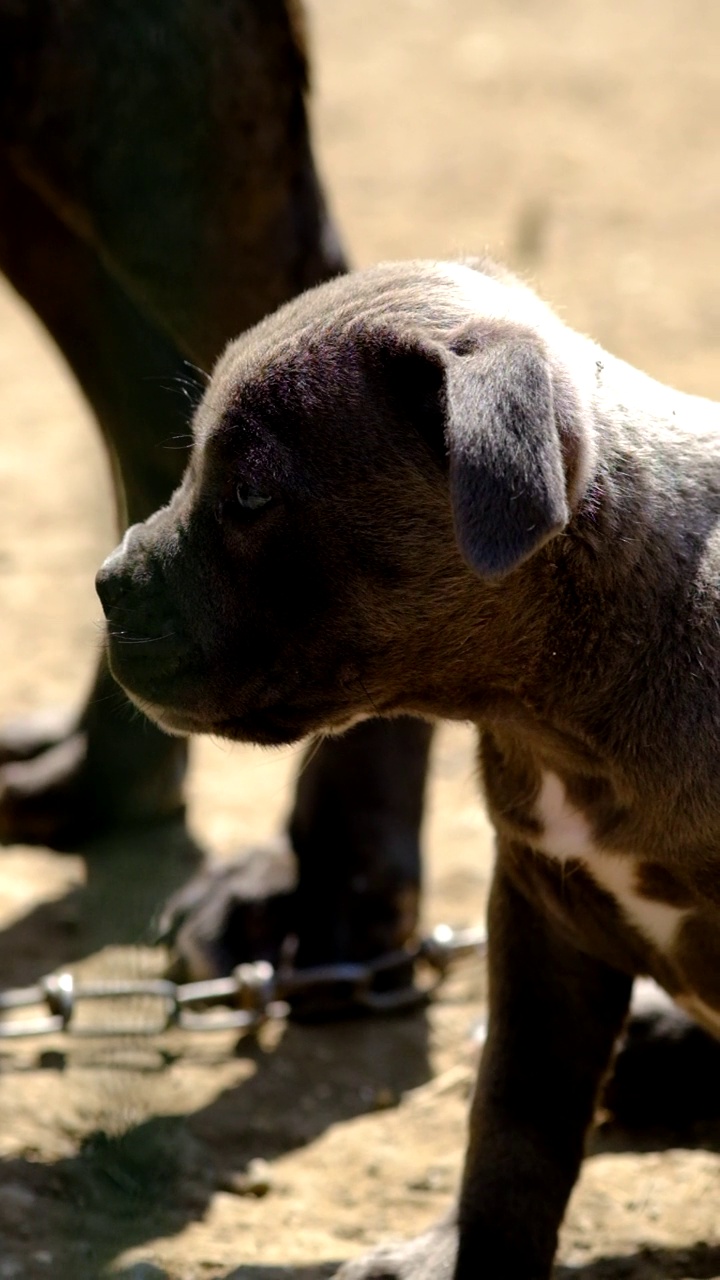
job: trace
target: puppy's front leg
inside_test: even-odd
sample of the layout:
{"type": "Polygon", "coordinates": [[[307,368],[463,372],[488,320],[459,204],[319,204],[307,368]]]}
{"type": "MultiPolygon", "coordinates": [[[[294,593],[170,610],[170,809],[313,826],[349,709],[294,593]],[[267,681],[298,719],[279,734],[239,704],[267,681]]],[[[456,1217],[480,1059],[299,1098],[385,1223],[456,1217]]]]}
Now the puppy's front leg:
{"type": "Polygon", "coordinates": [[[470,1136],[459,1209],[459,1241],[455,1280],[488,1276],[516,1280],[544,1280],[550,1274],[561,1220],[579,1169],[586,1130],[592,1118],[596,1096],[629,1004],[632,979],[579,951],[561,935],[553,922],[531,903],[514,884],[501,849],[489,907],[490,1016],[488,1034],[471,1115],[470,1136]]]}
{"type": "Polygon", "coordinates": [[[513,885],[501,851],[492,890],[489,914],[490,998],[489,1031],[471,1114],[470,1135],[459,1210],[413,1242],[384,1246],[342,1268],[335,1280],[506,1280],[546,1280],[550,1276],[560,1222],[581,1161],[585,1134],[593,1113],[595,1099],[630,1001],[631,979],[580,952],[560,936],[551,922],[513,885]]]}

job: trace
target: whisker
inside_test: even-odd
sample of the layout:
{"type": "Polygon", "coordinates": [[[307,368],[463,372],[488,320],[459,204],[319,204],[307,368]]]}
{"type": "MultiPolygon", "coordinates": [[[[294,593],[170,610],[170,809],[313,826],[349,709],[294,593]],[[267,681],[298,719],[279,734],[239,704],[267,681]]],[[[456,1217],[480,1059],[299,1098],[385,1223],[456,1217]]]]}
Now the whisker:
{"type": "Polygon", "coordinates": [[[210,381],[210,375],[200,367],[196,365],[188,359],[184,359],[183,364],[195,374],[199,376],[199,377],[205,385],[210,381]]]}
{"type": "Polygon", "coordinates": [[[124,704],[128,702],[127,696],[119,686],[117,689],[105,695],[92,698],[91,705],[96,706],[103,704],[114,703],[118,709],[124,704]]]}
{"type": "Polygon", "coordinates": [[[167,640],[175,637],[175,632],[170,632],[162,635],[147,637],[127,635],[121,632],[109,631],[111,638],[119,644],[131,645],[134,644],[147,644],[167,640]]]}
{"type": "MultiPolygon", "coordinates": [[[[326,738],[327,734],[319,733],[311,740],[310,744],[301,760],[298,772],[298,776],[302,775],[306,769],[314,759],[326,738]]],[[[299,750],[304,750],[304,744],[299,744],[299,750]]]]}
{"type": "Polygon", "coordinates": [[[360,686],[374,711],[377,716],[381,715],[380,711],[365,685],[360,676],[358,674],[357,679],[360,686]]]}

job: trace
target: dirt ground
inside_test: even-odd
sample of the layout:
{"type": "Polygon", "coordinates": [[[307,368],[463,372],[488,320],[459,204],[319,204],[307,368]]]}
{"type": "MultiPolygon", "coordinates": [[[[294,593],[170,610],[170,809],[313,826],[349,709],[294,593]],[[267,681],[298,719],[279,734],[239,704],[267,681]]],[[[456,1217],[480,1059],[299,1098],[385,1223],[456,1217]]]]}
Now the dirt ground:
{"type": "MultiPolygon", "coordinates": [[[[623,356],[687,390],[720,397],[720,145],[720,8],[711,0],[310,0],[316,75],[314,111],[321,164],[354,260],[488,250],[529,275],[569,320],[623,356]]],[[[444,1210],[456,1185],[483,992],[482,965],[472,960],[461,965],[429,1012],[393,1020],[286,1029],[238,1044],[228,1033],[150,1041],[22,1041],[0,1047],[0,1278],[94,1280],[108,1275],[160,1280],[315,1280],[372,1243],[418,1231],[444,1210]],[[251,1169],[265,1195],[248,1195],[241,1175],[253,1159],[268,1163],[251,1169]]],[[[113,539],[104,463],[85,409],[52,348],[7,289],[0,292],[0,709],[5,716],[79,698],[99,636],[92,573],[113,539]]],[[[156,972],[163,959],[145,947],[148,921],[167,891],[188,875],[204,848],[221,857],[262,839],[281,823],[298,752],[268,753],[199,742],[192,780],[192,840],[176,828],[105,842],[75,856],[15,847],[0,856],[0,985],[24,983],[61,964],[113,974],[156,972]]],[[[567,1280],[709,1280],[720,1275],[720,1129],[632,1136],[609,1129],[597,1134],[563,1232],[560,1274],[567,1280]]],[[[470,735],[455,726],[439,733],[427,830],[427,921],[481,919],[491,857],[488,827],[474,792],[470,735]]]]}

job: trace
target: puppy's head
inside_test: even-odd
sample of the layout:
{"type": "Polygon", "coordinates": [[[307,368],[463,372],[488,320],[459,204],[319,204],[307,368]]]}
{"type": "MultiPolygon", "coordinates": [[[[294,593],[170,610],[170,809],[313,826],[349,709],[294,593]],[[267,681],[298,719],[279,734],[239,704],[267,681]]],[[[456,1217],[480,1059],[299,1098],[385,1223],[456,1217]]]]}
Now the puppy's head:
{"type": "Polygon", "coordinates": [[[498,643],[498,604],[529,559],[565,526],[586,478],[591,448],[580,377],[570,369],[587,360],[575,340],[531,293],[510,278],[452,264],[409,263],[381,267],[333,282],[301,297],[231,345],[221,359],[196,417],[194,453],[183,483],[168,506],[130,531],[97,577],[107,616],[111,666],[118,680],[145,711],[171,732],[208,732],[262,742],[287,742],[324,727],[341,727],[359,716],[405,710],[442,715],[469,716],[469,675],[492,686],[508,666],[507,636],[498,643]]]}

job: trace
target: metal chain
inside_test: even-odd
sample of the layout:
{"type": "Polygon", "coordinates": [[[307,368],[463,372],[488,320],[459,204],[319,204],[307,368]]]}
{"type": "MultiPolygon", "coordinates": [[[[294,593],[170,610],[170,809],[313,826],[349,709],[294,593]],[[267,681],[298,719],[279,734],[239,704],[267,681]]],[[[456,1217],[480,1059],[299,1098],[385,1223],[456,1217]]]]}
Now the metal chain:
{"type": "Polygon", "coordinates": [[[264,960],[238,965],[230,977],[178,984],[165,978],[76,981],[70,971],[48,975],[33,986],[0,991],[0,1038],[38,1037],[65,1033],[83,1037],[154,1036],[174,1027],[193,1032],[219,1030],[254,1031],[267,1020],[287,1018],[291,1011],[305,1016],[318,1017],[359,1010],[386,1014],[425,1003],[444,979],[454,960],[483,952],[487,940],[483,928],[454,929],[440,924],[427,936],[398,951],[384,954],[369,963],[338,963],[300,969],[282,965],[276,969],[264,960]],[[156,1021],[137,1027],[125,1023],[77,1025],[75,1019],[78,1004],[98,1000],[131,1000],[154,998],[161,1007],[156,1021]],[[42,1015],[8,1019],[2,1015],[12,1011],[43,1008],[42,1015]]]}

